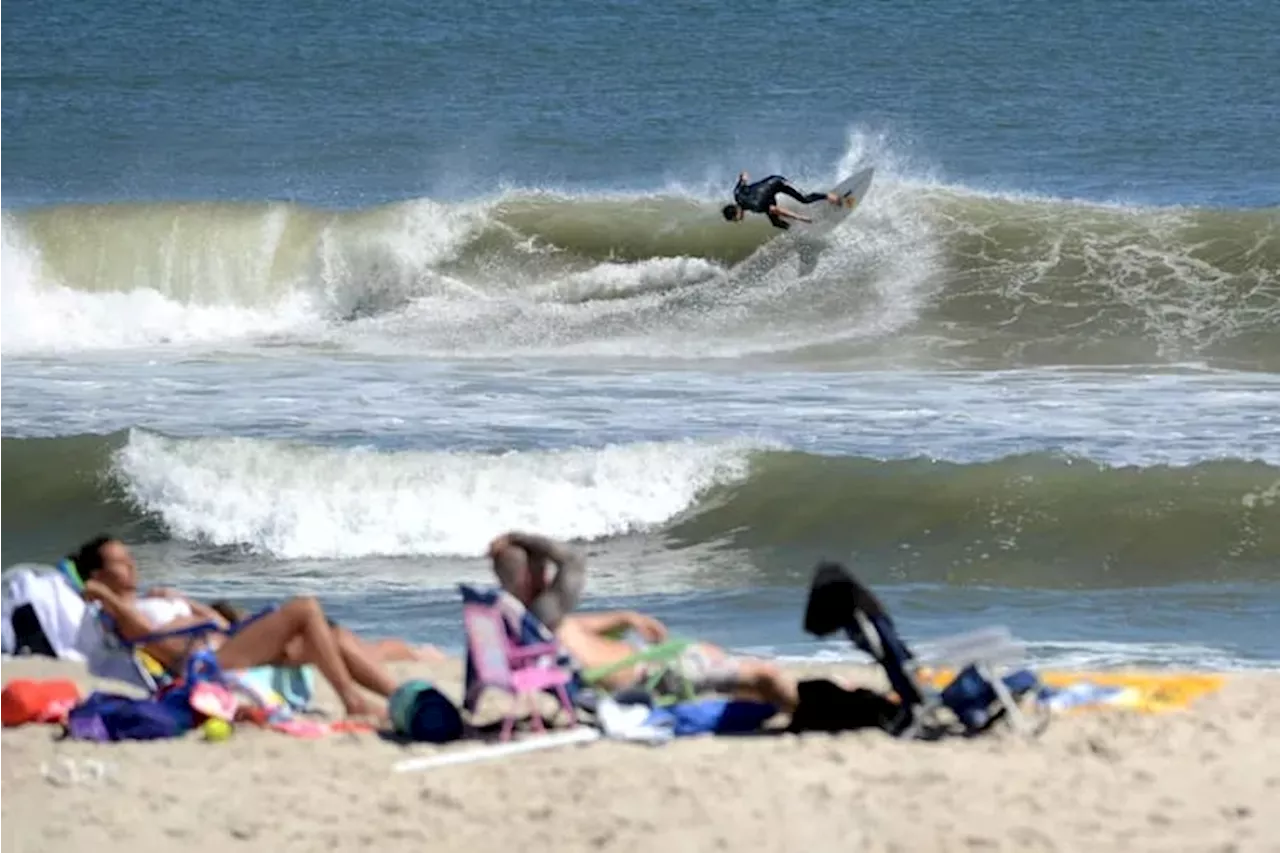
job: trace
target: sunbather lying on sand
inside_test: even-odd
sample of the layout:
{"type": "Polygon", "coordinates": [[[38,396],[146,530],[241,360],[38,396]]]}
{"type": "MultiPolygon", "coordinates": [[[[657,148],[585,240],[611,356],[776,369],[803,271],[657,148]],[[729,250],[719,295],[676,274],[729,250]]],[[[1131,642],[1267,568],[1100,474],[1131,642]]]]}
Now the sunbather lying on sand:
{"type": "MultiPolygon", "coordinates": [[[[633,611],[572,614],[585,584],[585,559],[566,546],[541,536],[512,532],[499,537],[490,544],[489,555],[502,586],[554,631],[558,640],[582,667],[590,669],[618,663],[641,650],[619,636],[633,630],[650,643],[666,640],[667,628],[655,618],[633,611]],[[548,560],[559,567],[555,579],[548,584],[546,576],[548,560]]],[[[660,664],[687,682],[697,691],[708,691],[769,702],[789,714],[798,705],[797,683],[770,662],[732,656],[710,643],[693,643],[674,660],[660,664]]],[[[641,663],[613,673],[605,681],[606,688],[625,689],[646,677],[646,664],[641,663]]]]}
{"type": "MultiPolygon", "coordinates": [[[[687,683],[696,692],[711,692],[767,702],[790,714],[798,704],[797,683],[769,661],[734,656],[709,643],[692,643],[674,659],[655,664],[640,663],[612,673],[603,684],[613,690],[623,689],[645,679],[650,666],[660,666],[687,683]]],[[[618,663],[638,653],[641,648],[617,637],[632,630],[649,642],[663,642],[667,637],[667,628],[656,618],[634,611],[608,611],[595,613],[571,614],[565,617],[556,633],[557,639],[583,668],[596,668],[618,663]]]]}
{"type": "MultiPolygon", "coordinates": [[[[336,691],[349,717],[382,715],[360,690],[360,686],[386,698],[398,687],[394,679],[349,632],[335,631],[326,619],[322,607],[313,597],[296,597],[285,602],[272,612],[256,619],[228,636],[214,633],[208,638],[220,666],[229,670],[265,665],[315,664],[336,691]]],[[[136,639],[160,630],[171,631],[211,620],[227,628],[227,620],[207,605],[181,597],[138,596],[137,567],[126,545],[105,535],[86,542],[70,559],[84,584],[84,598],[100,602],[124,639],[136,639]]],[[[180,672],[193,647],[189,638],[175,637],[146,645],[144,649],[172,672],[180,672]]]]}

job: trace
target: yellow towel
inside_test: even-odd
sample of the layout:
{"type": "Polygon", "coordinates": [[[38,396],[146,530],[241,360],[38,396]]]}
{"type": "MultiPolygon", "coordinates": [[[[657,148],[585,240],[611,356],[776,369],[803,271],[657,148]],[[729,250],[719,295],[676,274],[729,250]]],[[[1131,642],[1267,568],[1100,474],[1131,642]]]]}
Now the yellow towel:
{"type": "MultiPolygon", "coordinates": [[[[1226,675],[1214,673],[1187,673],[1089,672],[1046,671],[1037,673],[1042,682],[1051,687],[1064,688],[1083,682],[1109,687],[1123,688],[1123,692],[1113,700],[1094,705],[1086,705],[1081,708],[1120,707],[1146,713],[1156,713],[1185,708],[1194,700],[1221,689],[1226,680],[1226,675]]],[[[922,675],[936,689],[944,687],[955,674],[945,670],[932,670],[922,675]]]]}

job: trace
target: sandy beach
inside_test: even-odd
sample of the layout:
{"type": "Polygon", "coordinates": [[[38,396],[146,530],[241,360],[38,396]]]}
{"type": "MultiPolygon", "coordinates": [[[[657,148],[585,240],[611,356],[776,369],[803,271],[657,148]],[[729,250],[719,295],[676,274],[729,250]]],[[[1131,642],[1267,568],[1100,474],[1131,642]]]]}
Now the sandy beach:
{"type": "MultiPolygon", "coordinates": [[[[55,741],[56,727],[38,725],[3,731],[3,842],[6,852],[71,851],[272,850],[512,850],[610,851],[1043,850],[1280,851],[1280,710],[1274,700],[1280,677],[1242,674],[1186,711],[1150,715],[1119,711],[1092,711],[1056,717],[1042,738],[1029,742],[1004,732],[970,741],[898,742],[881,733],[684,739],[659,747],[603,742],[409,774],[392,774],[395,761],[434,752],[429,745],[405,747],[365,733],[307,741],[241,726],[229,741],[212,745],[195,734],[174,741],[101,745],[55,741]],[[103,780],[51,781],[41,772],[64,759],[105,764],[103,780]]],[[[79,666],[44,659],[21,659],[4,664],[4,682],[21,677],[72,677],[86,688],[94,683],[79,666]]],[[[459,665],[401,667],[402,675],[430,675],[456,697],[459,665]]],[[[867,670],[848,668],[839,673],[848,681],[875,681],[867,670]]]]}

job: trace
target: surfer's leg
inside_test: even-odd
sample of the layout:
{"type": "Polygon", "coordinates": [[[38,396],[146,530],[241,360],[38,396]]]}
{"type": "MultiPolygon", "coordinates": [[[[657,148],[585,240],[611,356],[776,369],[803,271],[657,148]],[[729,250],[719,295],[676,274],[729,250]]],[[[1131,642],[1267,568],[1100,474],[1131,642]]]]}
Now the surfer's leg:
{"type": "Polygon", "coordinates": [[[816,193],[802,194],[788,184],[783,184],[778,187],[778,192],[796,200],[804,204],[810,204],[817,201],[826,200],[831,200],[831,194],[825,193],[816,193]]]}

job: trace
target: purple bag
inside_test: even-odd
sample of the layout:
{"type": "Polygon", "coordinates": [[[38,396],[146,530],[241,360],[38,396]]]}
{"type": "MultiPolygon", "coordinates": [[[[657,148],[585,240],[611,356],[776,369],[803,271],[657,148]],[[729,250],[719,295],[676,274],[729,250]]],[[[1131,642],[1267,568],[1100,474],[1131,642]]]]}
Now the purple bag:
{"type": "Polygon", "coordinates": [[[94,692],[69,712],[66,724],[67,735],[73,739],[103,742],[127,740],[146,740],[178,737],[195,726],[195,715],[181,696],[170,700],[139,699],[113,694],[94,692]]]}

